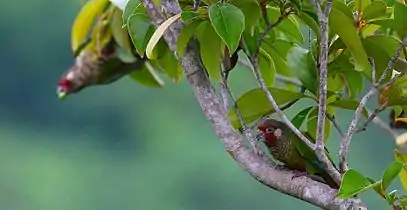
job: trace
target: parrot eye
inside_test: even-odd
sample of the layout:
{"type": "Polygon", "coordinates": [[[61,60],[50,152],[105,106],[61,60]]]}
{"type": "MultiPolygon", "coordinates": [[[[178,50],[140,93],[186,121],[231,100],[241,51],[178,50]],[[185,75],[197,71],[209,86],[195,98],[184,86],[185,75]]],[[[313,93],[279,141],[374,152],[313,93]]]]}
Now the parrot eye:
{"type": "Polygon", "coordinates": [[[266,129],[267,134],[268,133],[272,133],[274,130],[274,129],[269,127],[267,128],[266,129]]]}

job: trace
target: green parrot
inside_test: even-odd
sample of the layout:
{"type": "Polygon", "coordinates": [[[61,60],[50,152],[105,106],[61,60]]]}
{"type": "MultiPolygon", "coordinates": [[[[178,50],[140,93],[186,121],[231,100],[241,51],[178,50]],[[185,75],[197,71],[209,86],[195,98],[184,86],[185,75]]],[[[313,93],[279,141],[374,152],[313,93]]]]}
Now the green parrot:
{"type": "Polygon", "coordinates": [[[91,50],[84,48],[76,58],[75,64],[63,73],[58,83],[57,92],[59,98],[64,99],[67,95],[79,92],[80,91],[87,87],[95,85],[103,85],[112,83],[134,71],[139,70],[144,64],[145,60],[139,57],[133,62],[126,63],[121,60],[120,59],[117,54],[115,45],[112,41],[104,47],[99,55],[91,50]]]}
{"type": "MultiPolygon", "coordinates": [[[[320,177],[331,187],[338,189],[339,187],[333,179],[329,175],[324,168],[323,164],[318,159],[314,151],[307,146],[286,124],[280,121],[272,119],[267,119],[258,125],[258,129],[260,133],[264,138],[264,142],[273,157],[284,164],[288,168],[307,173],[311,175],[316,175],[320,177]]],[[[315,139],[307,132],[302,132],[311,142],[315,143],[315,139]]],[[[333,163],[332,159],[329,155],[327,149],[325,149],[328,158],[333,163]]]]}

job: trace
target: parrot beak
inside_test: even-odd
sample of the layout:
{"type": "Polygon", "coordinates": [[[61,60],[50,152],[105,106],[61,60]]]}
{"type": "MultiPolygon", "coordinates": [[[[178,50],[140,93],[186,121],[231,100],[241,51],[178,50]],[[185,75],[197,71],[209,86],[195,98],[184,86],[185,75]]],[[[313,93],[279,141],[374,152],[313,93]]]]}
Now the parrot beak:
{"type": "Polygon", "coordinates": [[[57,93],[58,97],[60,100],[64,100],[68,94],[66,94],[68,93],[62,90],[63,89],[58,88],[57,93]]]}
{"type": "Polygon", "coordinates": [[[262,141],[264,138],[264,133],[259,129],[257,129],[257,133],[255,137],[257,141],[262,141]]]}
{"type": "Polygon", "coordinates": [[[64,100],[66,98],[67,94],[64,92],[60,92],[59,94],[58,92],[58,97],[60,100],[64,100]]]}

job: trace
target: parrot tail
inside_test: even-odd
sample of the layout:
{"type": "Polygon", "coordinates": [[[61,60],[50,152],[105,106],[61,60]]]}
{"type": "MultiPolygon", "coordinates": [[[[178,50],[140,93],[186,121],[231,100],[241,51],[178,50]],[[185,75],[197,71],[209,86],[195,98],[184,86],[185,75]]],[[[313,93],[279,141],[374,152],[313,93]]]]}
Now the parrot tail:
{"type": "Polygon", "coordinates": [[[339,189],[340,186],[337,184],[336,183],[327,172],[324,171],[322,172],[314,174],[317,175],[323,178],[323,179],[326,183],[327,184],[332,188],[337,189],[339,189]]]}

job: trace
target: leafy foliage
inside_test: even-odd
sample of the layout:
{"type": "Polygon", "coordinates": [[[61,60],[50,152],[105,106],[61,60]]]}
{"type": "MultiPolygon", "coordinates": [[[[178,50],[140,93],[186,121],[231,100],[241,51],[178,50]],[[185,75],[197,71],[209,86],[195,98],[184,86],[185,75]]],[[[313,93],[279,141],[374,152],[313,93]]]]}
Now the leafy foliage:
{"type": "MultiPolygon", "coordinates": [[[[119,50],[121,60],[125,62],[134,59],[136,55],[147,58],[145,65],[140,71],[129,75],[132,79],[142,85],[161,88],[164,84],[159,75],[164,74],[177,83],[182,79],[182,67],[176,58],[183,56],[190,40],[196,37],[202,62],[211,80],[217,84],[221,79],[222,71],[226,71],[225,61],[232,61],[233,55],[240,54],[239,61],[243,62],[259,51],[258,61],[261,72],[270,91],[278,105],[282,106],[293,101],[306,98],[311,99],[313,106],[302,109],[292,121],[299,127],[306,121],[308,132],[315,137],[316,133],[316,109],[318,101],[318,63],[319,23],[315,12],[309,1],[286,0],[286,1],[275,0],[267,2],[252,0],[204,1],[196,11],[192,10],[193,1],[179,1],[183,12],[170,18],[156,29],[139,0],[130,0],[123,12],[104,0],[89,0],[78,14],[72,30],[72,48],[75,53],[88,43],[94,48],[113,39],[119,50]],[[177,20],[181,21],[184,25],[178,40],[175,56],[163,40],[162,36],[170,25],[177,20]],[[276,74],[299,80],[306,92],[300,94],[288,82],[284,82],[286,89],[275,87],[276,74]],[[266,27],[266,21],[275,25],[268,34],[261,35],[266,27]],[[315,33],[306,41],[303,28],[315,33]],[[259,42],[260,37],[264,38],[263,42],[259,42]]],[[[388,69],[388,65],[403,38],[407,35],[407,5],[399,1],[391,2],[379,0],[362,0],[348,1],[334,0],[329,23],[328,111],[331,116],[339,109],[356,110],[359,103],[357,99],[366,83],[376,83],[385,71],[385,76],[381,81],[378,100],[381,107],[397,110],[395,118],[401,121],[407,121],[399,115],[407,108],[406,90],[407,76],[399,77],[393,84],[385,85],[396,75],[407,71],[406,56],[403,51],[395,61],[395,69],[388,69]],[[374,59],[374,66],[369,63],[368,56],[374,59]]],[[[400,172],[404,187],[407,189],[403,154],[395,152],[397,160],[388,167],[380,181],[375,182],[352,169],[345,173],[338,196],[342,198],[350,197],[372,188],[391,204],[403,206],[406,201],[394,191],[386,193],[390,184],[400,172]]],[[[266,115],[270,115],[275,111],[268,101],[263,91],[259,88],[248,90],[237,99],[237,106],[240,110],[245,123],[251,123],[266,115]]],[[[234,128],[241,128],[235,109],[230,109],[228,115],[234,128]]],[[[330,120],[326,119],[325,140],[328,140],[332,129],[330,120]]],[[[363,109],[363,116],[368,118],[367,110],[363,109]]]]}

